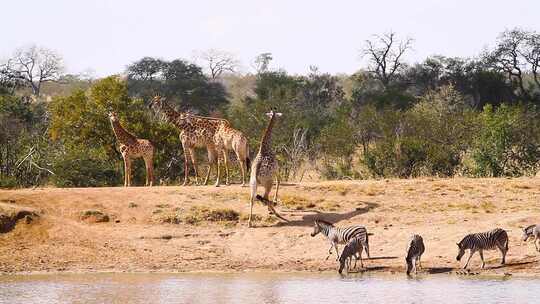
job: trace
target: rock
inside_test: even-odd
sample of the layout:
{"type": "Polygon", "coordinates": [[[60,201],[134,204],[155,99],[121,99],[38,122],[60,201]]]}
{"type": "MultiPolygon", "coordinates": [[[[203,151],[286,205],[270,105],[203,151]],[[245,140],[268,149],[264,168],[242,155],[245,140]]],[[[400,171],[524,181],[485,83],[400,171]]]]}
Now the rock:
{"type": "Polygon", "coordinates": [[[135,208],[139,206],[136,204],[136,203],[130,202],[128,206],[128,208],[135,208]]]}
{"type": "Polygon", "coordinates": [[[110,217],[106,214],[100,211],[96,210],[86,210],[81,212],[80,217],[81,220],[90,223],[95,223],[108,222],[110,221],[110,217]]]}

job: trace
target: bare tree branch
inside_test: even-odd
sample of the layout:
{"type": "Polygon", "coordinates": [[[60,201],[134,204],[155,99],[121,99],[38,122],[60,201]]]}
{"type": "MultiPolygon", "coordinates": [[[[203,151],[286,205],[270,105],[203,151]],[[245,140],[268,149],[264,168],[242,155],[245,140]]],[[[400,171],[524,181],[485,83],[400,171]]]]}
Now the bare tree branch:
{"type": "Polygon", "coordinates": [[[39,96],[42,83],[50,81],[56,81],[61,76],[63,69],[63,64],[61,56],[51,50],[44,48],[40,48],[34,45],[26,48],[21,48],[15,51],[14,55],[2,67],[2,73],[11,79],[19,81],[31,88],[34,95],[39,96]]]}
{"type": "Polygon", "coordinates": [[[197,52],[196,57],[204,62],[205,68],[207,69],[208,73],[212,80],[218,79],[222,74],[226,72],[235,73],[240,65],[239,61],[235,58],[233,54],[223,51],[215,49],[209,49],[209,50],[197,52]]]}
{"type": "Polygon", "coordinates": [[[370,63],[368,69],[371,74],[382,83],[386,89],[397,76],[403,67],[403,56],[412,46],[413,39],[409,38],[403,41],[397,41],[395,32],[390,32],[383,35],[374,35],[374,40],[366,40],[364,49],[361,52],[362,55],[368,57],[370,63]]]}

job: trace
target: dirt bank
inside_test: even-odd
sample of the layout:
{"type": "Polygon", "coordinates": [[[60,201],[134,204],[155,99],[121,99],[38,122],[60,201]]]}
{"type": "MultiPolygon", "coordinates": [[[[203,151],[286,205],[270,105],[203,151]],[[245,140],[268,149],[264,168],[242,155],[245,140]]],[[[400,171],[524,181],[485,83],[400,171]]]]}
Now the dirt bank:
{"type": "MultiPolygon", "coordinates": [[[[540,253],[535,252],[534,244],[520,242],[521,228],[531,223],[540,223],[540,179],[534,178],[514,179],[426,179],[306,183],[281,187],[281,213],[292,221],[287,224],[280,224],[267,214],[266,208],[259,204],[254,208],[258,217],[257,228],[246,228],[246,215],[249,211],[248,190],[237,185],[217,188],[211,186],[62,189],[50,188],[27,190],[0,190],[0,203],[11,208],[27,210],[39,215],[36,220],[18,220],[9,232],[0,233],[0,271],[4,273],[63,271],[172,271],[334,271],[337,263],[332,259],[324,260],[329,246],[322,236],[309,237],[313,220],[318,217],[343,225],[364,224],[372,234],[370,241],[372,259],[365,262],[370,271],[403,271],[405,246],[411,233],[422,234],[427,248],[422,262],[429,273],[453,272],[459,265],[455,260],[456,244],[466,233],[483,231],[496,227],[506,228],[510,237],[510,249],[505,268],[499,265],[500,254],[494,251],[486,252],[488,273],[540,274],[540,253]]],[[[479,268],[479,256],[472,259],[472,268],[479,268]]]]}

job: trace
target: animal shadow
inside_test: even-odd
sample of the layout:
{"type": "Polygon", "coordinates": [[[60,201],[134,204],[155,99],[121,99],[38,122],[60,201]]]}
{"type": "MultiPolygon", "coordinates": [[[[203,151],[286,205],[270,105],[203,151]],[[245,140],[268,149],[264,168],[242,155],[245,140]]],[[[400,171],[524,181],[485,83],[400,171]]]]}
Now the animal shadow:
{"type": "Polygon", "coordinates": [[[450,273],[453,269],[454,268],[448,267],[431,267],[433,268],[429,268],[425,271],[428,272],[426,273],[433,274],[450,273]]]}
{"type": "Polygon", "coordinates": [[[316,210],[309,210],[309,214],[302,215],[302,218],[297,220],[291,220],[288,222],[280,222],[275,225],[278,226],[312,226],[314,221],[318,219],[328,221],[333,223],[337,223],[341,221],[347,220],[359,215],[364,214],[378,207],[379,204],[371,202],[361,201],[366,206],[355,208],[354,210],[342,213],[332,212],[324,212],[316,210]]]}

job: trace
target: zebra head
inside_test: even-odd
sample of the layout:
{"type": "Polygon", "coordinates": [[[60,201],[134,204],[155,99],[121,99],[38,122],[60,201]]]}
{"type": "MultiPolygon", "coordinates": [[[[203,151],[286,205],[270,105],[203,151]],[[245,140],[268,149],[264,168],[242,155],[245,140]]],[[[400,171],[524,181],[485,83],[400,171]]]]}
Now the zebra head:
{"type": "Polygon", "coordinates": [[[465,249],[461,242],[460,243],[456,243],[459,249],[458,254],[456,258],[457,261],[461,261],[460,260],[464,254],[465,253],[465,249]]]}
{"type": "Polygon", "coordinates": [[[346,262],[348,257],[342,252],[342,253],[339,258],[340,265],[338,271],[339,274],[342,274],[343,269],[345,268],[346,262]]]}
{"type": "Polygon", "coordinates": [[[315,237],[317,234],[321,232],[321,228],[319,224],[319,222],[320,221],[316,220],[314,222],[314,229],[312,233],[311,234],[310,233],[311,237],[315,237]]]}
{"type": "Polygon", "coordinates": [[[406,264],[406,274],[409,275],[410,275],[410,273],[413,267],[412,259],[408,256],[405,258],[406,264]]]}
{"type": "Polygon", "coordinates": [[[533,229],[536,225],[531,225],[523,229],[523,233],[522,238],[523,241],[527,241],[529,237],[533,236],[532,235],[533,229]]]}
{"type": "Polygon", "coordinates": [[[323,232],[323,234],[327,235],[330,228],[331,227],[333,227],[333,224],[329,222],[319,219],[318,219],[314,221],[314,230],[311,234],[312,237],[316,236],[318,233],[323,232]]]}

